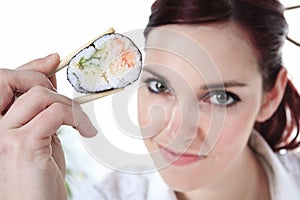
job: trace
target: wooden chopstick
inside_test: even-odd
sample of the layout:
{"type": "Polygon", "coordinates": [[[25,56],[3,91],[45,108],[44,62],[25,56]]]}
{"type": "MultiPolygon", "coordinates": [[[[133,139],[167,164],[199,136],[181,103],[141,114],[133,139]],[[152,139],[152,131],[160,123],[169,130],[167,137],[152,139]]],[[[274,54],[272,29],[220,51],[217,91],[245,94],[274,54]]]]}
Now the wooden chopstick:
{"type": "MultiPolygon", "coordinates": [[[[48,74],[48,77],[50,77],[54,75],[54,74],[62,69],[68,65],[71,59],[83,49],[87,47],[93,43],[96,40],[102,36],[106,34],[110,34],[115,32],[116,31],[112,28],[111,28],[106,31],[102,33],[93,39],[88,42],[84,45],[72,53],[70,54],[62,60],[60,62],[55,72],[48,74]]],[[[115,89],[97,93],[89,94],[75,98],[72,100],[80,104],[88,103],[88,102],[107,96],[124,90],[124,88],[119,88],[121,89],[115,89]]]]}
{"type": "Polygon", "coordinates": [[[54,75],[54,74],[62,69],[67,66],[71,59],[83,49],[89,46],[90,45],[96,40],[102,36],[106,34],[114,33],[116,31],[112,28],[109,29],[88,42],[84,45],[72,53],[70,54],[62,60],[60,62],[55,72],[52,73],[47,76],[50,77],[54,75]]]}
{"type": "Polygon", "coordinates": [[[82,104],[87,103],[94,100],[110,95],[124,90],[124,88],[120,88],[118,89],[109,90],[107,91],[98,93],[90,94],[89,94],[75,98],[72,100],[74,101],[78,103],[78,104],[82,104]]]}

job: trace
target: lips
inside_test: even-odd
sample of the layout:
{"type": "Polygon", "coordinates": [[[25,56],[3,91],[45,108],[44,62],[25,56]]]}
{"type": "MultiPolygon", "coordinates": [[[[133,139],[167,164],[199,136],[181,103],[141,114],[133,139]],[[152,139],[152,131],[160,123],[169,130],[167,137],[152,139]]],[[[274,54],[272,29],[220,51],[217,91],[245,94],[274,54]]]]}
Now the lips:
{"type": "Polygon", "coordinates": [[[191,164],[198,161],[202,160],[206,158],[206,156],[192,154],[182,153],[177,153],[161,145],[158,145],[160,149],[160,154],[161,152],[162,156],[166,161],[175,166],[182,166],[191,164]]]}

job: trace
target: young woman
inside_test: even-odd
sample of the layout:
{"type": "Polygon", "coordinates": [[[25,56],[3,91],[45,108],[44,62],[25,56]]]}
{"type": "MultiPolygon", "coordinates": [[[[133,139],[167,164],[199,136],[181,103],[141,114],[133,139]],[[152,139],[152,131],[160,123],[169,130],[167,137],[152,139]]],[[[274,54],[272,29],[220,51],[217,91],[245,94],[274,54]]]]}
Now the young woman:
{"type": "Polygon", "coordinates": [[[300,195],[300,153],[295,151],[299,144],[300,96],[287,77],[287,72],[282,63],[281,49],[286,37],[287,25],[283,15],[283,8],[279,2],[274,0],[264,1],[255,0],[247,1],[225,1],[191,0],[186,1],[157,0],[152,7],[152,13],[145,31],[146,43],[146,58],[138,98],[139,123],[146,138],[145,143],[151,154],[161,177],[168,187],[163,187],[160,180],[149,175],[142,181],[135,176],[116,174],[110,176],[96,187],[100,199],[229,199],[259,199],[263,200],[298,199],[300,195]],[[153,109],[159,107],[164,113],[154,114],[153,109]],[[283,155],[277,154],[281,150],[289,151],[283,155]],[[124,179],[131,184],[124,184],[124,179]],[[112,186],[118,185],[117,190],[112,186]]]}
{"type": "MultiPolygon", "coordinates": [[[[145,31],[146,43],[146,59],[138,96],[139,121],[146,145],[157,167],[159,176],[155,173],[133,175],[124,173],[112,173],[100,183],[92,187],[78,199],[228,199],[260,199],[265,200],[300,199],[300,155],[296,150],[299,146],[300,96],[287,76],[287,72],[282,63],[281,50],[286,34],[287,25],[283,16],[283,9],[278,1],[240,0],[215,1],[205,0],[158,0],[153,5],[149,23],[145,31]],[[162,112],[153,112],[155,108],[159,108],[162,112]],[[279,154],[279,150],[285,150],[286,154],[279,154]]],[[[22,67],[22,72],[1,70],[1,89],[0,108],[3,116],[0,122],[0,162],[0,194],[7,199],[66,199],[63,182],[64,168],[63,157],[54,131],[62,124],[76,126],[83,136],[92,136],[96,132],[79,107],[75,105],[75,119],[86,122],[74,125],[70,100],[55,93],[53,86],[44,75],[55,69],[59,58],[54,55],[47,58],[35,61],[22,67]],[[10,105],[15,89],[27,92],[10,105]]]]}

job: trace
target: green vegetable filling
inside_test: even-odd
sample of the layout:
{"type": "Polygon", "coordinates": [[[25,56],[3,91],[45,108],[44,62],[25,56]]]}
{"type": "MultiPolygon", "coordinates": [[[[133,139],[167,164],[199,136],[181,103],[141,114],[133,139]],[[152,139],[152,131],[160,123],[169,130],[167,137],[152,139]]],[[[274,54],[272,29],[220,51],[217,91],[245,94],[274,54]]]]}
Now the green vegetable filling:
{"type": "Polygon", "coordinates": [[[97,67],[101,67],[101,63],[107,58],[107,54],[109,54],[105,51],[105,47],[99,49],[89,58],[87,58],[81,57],[78,64],[78,68],[81,70],[92,67],[96,68],[97,67]]]}

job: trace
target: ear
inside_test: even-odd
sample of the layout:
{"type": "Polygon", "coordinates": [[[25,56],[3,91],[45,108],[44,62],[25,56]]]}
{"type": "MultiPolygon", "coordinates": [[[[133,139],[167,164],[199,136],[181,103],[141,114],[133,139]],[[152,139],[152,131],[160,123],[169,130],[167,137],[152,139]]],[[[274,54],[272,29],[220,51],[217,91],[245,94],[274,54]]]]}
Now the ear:
{"type": "Polygon", "coordinates": [[[261,108],[257,116],[256,121],[259,122],[263,122],[269,119],[274,113],[277,109],[282,100],[284,94],[288,79],[287,76],[287,70],[283,67],[282,67],[277,76],[277,77],[276,81],[272,89],[264,93],[264,95],[261,108]]]}

